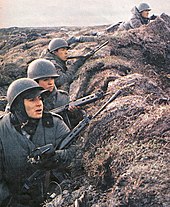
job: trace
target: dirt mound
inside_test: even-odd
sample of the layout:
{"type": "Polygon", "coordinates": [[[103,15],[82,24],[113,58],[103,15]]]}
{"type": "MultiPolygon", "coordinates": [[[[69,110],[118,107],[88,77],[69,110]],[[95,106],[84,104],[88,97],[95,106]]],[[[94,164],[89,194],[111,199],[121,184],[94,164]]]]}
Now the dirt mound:
{"type": "MultiPolygon", "coordinates": [[[[33,60],[39,57],[40,52],[47,47],[50,40],[55,37],[69,38],[73,36],[97,34],[101,33],[103,34],[98,36],[99,42],[108,39],[110,43],[98,52],[91,58],[87,62],[75,75],[75,79],[70,86],[70,94],[72,98],[79,98],[101,90],[108,94],[101,100],[90,104],[84,107],[88,115],[92,115],[101,108],[111,95],[121,89],[121,94],[102,111],[95,119],[90,122],[77,141],[82,148],[84,168],[73,172],[70,179],[64,181],[59,187],[60,194],[55,197],[51,202],[47,202],[45,206],[71,206],[78,205],[78,201],[82,201],[83,205],[88,207],[109,206],[142,206],[162,206],[166,207],[170,206],[169,197],[169,163],[170,115],[170,48],[169,44],[170,40],[170,16],[163,14],[146,26],[134,30],[110,33],[104,32],[108,26],[93,27],[39,28],[16,28],[0,29],[1,50],[0,57],[0,93],[1,97],[0,106],[0,110],[4,110],[6,103],[5,97],[7,88],[10,83],[17,78],[26,76],[27,65],[33,60]]],[[[82,54],[97,45],[96,41],[75,45],[72,49],[71,55],[82,54]]]]}

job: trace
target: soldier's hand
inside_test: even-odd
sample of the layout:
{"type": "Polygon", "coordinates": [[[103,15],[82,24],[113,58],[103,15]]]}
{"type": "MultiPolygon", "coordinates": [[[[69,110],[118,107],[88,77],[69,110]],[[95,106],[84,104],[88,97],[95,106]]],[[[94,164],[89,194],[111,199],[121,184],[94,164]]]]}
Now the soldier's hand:
{"type": "Polygon", "coordinates": [[[46,159],[41,160],[40,162],[36,164],[37,168],[40,169],[50,170],[56,168],[59,162],[59,161],[58,157],[54,155],[55,156],[50,157],[46,159]]]}
{"type": "Polygon", "coordinates": [[[30,162],[32,164],[37,164],[41,162],[43,161],[41,160],[45,160],[47,159],[53,155],[54,155],[55,152],[54,147],[52,144],[48,144],[40,147],[38,147],[32,151],[28,157],[28,162],[30,162]]]}
{"type": "Polygon", "coordinates": [[[70,160],[75,153],[75,149],[70,147],[70,149],[56,150],[53,156],[50,157],[46,159],[41,159],[40,161],[36,163],[37,168],[40,169],[47,169],[45,170],[55,169],[57,166],[57,169],[64,169],[66,165],[67,166],[68,162],[70,165],[71,160],[70,160]]]}
{"type": "Polygon", "coordinates": [[[68,110],[71,111],[77,110],[81,108],[79,106],[69,105],[68,110]]]}
{"type": "Polygon", "coordinates": [[[157,17],[157,16],[153,14],[149,19],[151,20],[155,20],[157,17]]]}

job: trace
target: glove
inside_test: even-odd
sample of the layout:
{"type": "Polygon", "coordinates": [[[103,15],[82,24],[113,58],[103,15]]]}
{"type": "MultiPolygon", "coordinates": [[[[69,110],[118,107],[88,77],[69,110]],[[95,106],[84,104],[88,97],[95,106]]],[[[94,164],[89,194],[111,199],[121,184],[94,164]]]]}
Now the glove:
{"type": "Polygon", "coordinates": [[[31,164],[33,164],[39,169],[43,169],[48,170],[55,169],[57,166],[57,169],[62,169],[66,168],[70,164],[72,160],[75,155],[76,152],[75,147],[70,147],[69,149],[57,150],[51,155],[53,156],[47,156],[42,159],[41,159],[31,164]]]}
{"type": "Polygon", "coordinates": [[[49,158],[43,159],[38,163],[36,165],[38,168],[39,169],[51,170],[56,168],[58,166],[59,160],[57,156],[56,157],[54,153],[54,155],[50,157],[49,158]]]}
{"type": "Polygon", "coordinates": [[[67,40],[68,45],[70,46],[72,44],[80,42],[79,41],[79,37],[75,37],[73,36],[67,40]]]}
{"type": "Polygon", "coordinates": [[[43,161],[41,160],[46,160],[50,157],[54,155],[55,151],[53,146],[52,144],[48,144],[41,147],[37,147],[39,148],[34,149],[28,157],[28,162],[30,162],[32,164],[38,164],[38,163],[43,161]]]}
{"type": "Polygon", "coordinates": [[[149,19],[151,20],[155,20],[157,17],[157,16],[153,14],[149,19]]]}
{"type": "Polygon", "coordinates": [[[67,168],[71,163],[76,155],[77,147],[72,145],[72,147],[71,145],[68,149],[60,150],[55,151],[54,159],[57,161],[57,169],[61,169],[60,170],[67,168]]]}
{"type": "Polygon", "coordinates": [[[51,144],[46,145],[41,147],[39,147],[32,151],[30,155],[28,157],[28,162],[29,162],[39,169],[53,169],[57,167],[60,167],[65,165],[70,164],[70,163],[72,159],[75,155],[76,151],[76,147],[74,146],[70,147],[69,149],[57,150],[55,152],[53,145],[51,144]]]}

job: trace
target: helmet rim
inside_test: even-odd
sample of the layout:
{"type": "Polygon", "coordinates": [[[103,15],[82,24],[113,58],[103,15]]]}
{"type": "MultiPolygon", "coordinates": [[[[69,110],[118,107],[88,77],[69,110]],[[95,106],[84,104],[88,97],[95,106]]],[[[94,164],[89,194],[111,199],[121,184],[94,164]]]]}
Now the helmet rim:
{"type": "Polygon", "coordinates": [[[43,88],[39,86],[37,82],[29,78],[22,78],[18,79],[12,82],[9,86],[7,92],[7,99],[9,106],[10,110],[13,105],[14,101],[23,93],[31,89],[38,89],[43,92],[43,91],[45,92],[43,88]]]}
{"type": "Polygon", "coordinates": [[[64,39],[60,38],[55,38],[51,40],[48,46],[48,50],[51,52],[53,52],[61,48],[65,48],[70,49],[70,47],[66,41],[64,39]]]}
{"type": "Polygon", "coordinates": [[[54,64],[49,60],[41,58],[40,58],[38,59],[37,59],[31,62],[28,67],[27,72],[27,77],[32,79],[34,80],[38,80],[44,78],[50,78],[48,77],[56,78],[60,76],[58,75],[54,64]]]}

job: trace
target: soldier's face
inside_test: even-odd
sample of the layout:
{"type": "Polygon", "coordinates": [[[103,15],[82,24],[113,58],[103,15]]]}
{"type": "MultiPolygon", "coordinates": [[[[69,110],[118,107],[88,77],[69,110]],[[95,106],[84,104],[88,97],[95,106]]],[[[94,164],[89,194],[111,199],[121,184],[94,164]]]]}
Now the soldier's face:
{"type": "Polygon", "coordinates": [[[149,11],[147,10],[143,11],[142,10],[141,15],[142,17],[147,18],[149,17],[149,11]]]}
{"type": "Polygon", "coordinates": [[[61,48],[55,51],[55,55],[57,55],[61,60],[66,61],[68,57],[68,49],[66,48],[61,48]]]}
{"type": "Polygon", "coordinates": [[[43,78],[45,79],[40,79],[38,82],[38,84],[46,90],[50,90],[48,91],[52,92],[55,86],[55,83],[54,78],[43,78]]]}
{"type": "Polygon", "coordinates": [[[37,96],[37,97],[30,99],[24,99],[24,104],[26,112],[28,116],[28,117],[32,118],[37,119],[41,118],[43,113],[43,103],[40,96],[37,96]]]}

